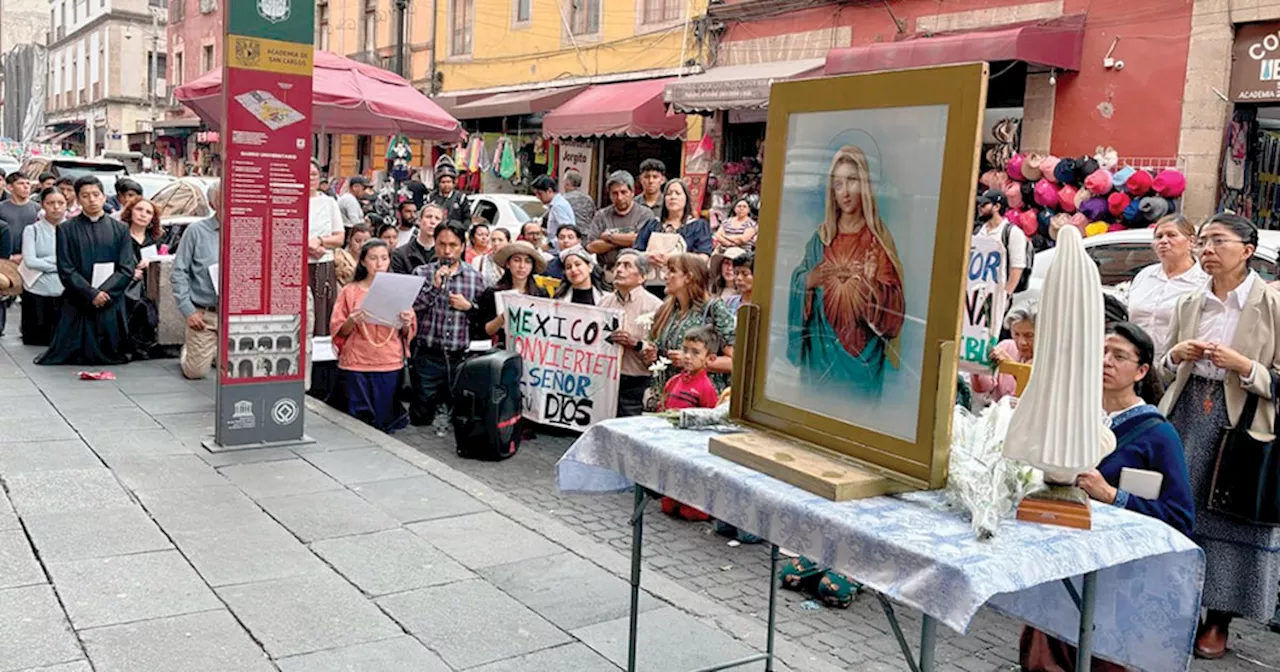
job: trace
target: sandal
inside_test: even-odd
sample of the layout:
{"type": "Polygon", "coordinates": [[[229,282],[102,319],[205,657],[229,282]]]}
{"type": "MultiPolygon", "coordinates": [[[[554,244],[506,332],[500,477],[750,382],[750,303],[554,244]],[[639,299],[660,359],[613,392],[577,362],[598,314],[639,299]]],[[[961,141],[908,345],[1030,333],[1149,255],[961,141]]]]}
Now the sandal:
{"type": "Polygon", "coordinates": [[[823,570],[807,558],[797,557],[789,560],[783,564],[778,573],[782,588],[798,591],[812,591],[816,589],[823,570]]]}
{"type": "Polygon", "coordinates": [[[832,571],[827,571],[822,575],[817,592],[820,599],[828,606],[842,609],[849,608],[857,594],[861,589],[861,585],[848,577],[832,571]]]}

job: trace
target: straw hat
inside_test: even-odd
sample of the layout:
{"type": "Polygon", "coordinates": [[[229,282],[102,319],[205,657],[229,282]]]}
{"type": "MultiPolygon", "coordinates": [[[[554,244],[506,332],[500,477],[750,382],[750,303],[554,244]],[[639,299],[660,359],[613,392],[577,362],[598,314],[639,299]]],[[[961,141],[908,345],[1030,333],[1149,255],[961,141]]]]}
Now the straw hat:
{"type": "Polygon", "coordinates": [[[23,280],[17,264],[7,259],[0,259],[0,298],[5,298],[19,295],[23,292],[24,286],[23,280]]]}
{"type": "Polygon", "coordinates": [[[517,254],[527,255],[533,261],[533,274],[543,273],[546,269],[546,260],[528,241],[518,240],[509,243],[495,253],[493,259],[496,265],[505,269],[510,258],[517,254]]]}

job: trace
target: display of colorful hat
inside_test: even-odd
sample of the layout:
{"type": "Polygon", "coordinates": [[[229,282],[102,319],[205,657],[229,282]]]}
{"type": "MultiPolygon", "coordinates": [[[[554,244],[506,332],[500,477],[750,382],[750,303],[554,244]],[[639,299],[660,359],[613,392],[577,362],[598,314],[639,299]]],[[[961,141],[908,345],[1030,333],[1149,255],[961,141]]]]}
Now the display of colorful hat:
{"type": "Polygon", "coordinates": [[[1042,179],[1035,184],[1034,191],[1034,199],[1036,203],[1046,208],[1057,208],[1059,203],[1058,190],[1046,179],[1042,179]]]}
{"type": "Polygon", "coordinates": [[[1074,199],[1075,210],[1079,211],[1084,202],[1088,201],[1089,199],[1093,198],[1093,194],[1087,189],[1077,189],[1074,199]]]}
{"type": "Polygon", "coordinates": [[[1112,178],[1113,189],[1118,191],[1123,189],[1128,179],[1137,172],[1136,169],[1131,166],[1126,166],[1113,173],[1112,178]]]}
{"type": "Polygon", "coordinates": [[[1084,157],[1080,160],[1079,169],[1078,167],[1082,179],[1095,172],[1101,168],[1101,167],[1097,160],[1091,157],[1084,157]]]}
{"type": "Polygon", "coordinates": [[[1086,177],[1084,181],[1085,187],[1091,191],[1094,195],[1101,196],[1106,194],[1112,189],[1112,175],[1104,170],[1100,169],[1093,172],[1086,177]]]}
{"type": "Polygon", "coordinates": [[[1074,213],[1076,210],[1075,200],[1077,193],[1077,188],[1069,184],[1065,184],[1059,187],[1058,192],[1059,209],[1067,213],[1074,213]]]}
{"type": "Polygon", "coordinates": [[[1078,164],[1077,160],[1070,158],[1061,158],[1054,169],[1055,179],[1060,184],[1066,185],[1079,186],[1078,170],[1078,164]]]}
{"type": "Polygon", "coordinates": [[[1090,223],[1087,218],[1081,213],[1077,212],[1071,216],[1071,224],[1079,230],[1085,236],[1087,227],[1090,223]]]}
{"type": "Polygon", "coordinates": [[[1109,212],[1106,198],[1095,196],[1082,203],[1078,208],[1079,212],[1083,214],[1092,222],[1108,219],[1109,212]]]}
{"type": "Polygon", "coordinates": [[[1131,203],[1130,197],[1126,194],[1122,192],[1112,192],[1107,199],[1108,210],[1113,217],[1121,217],[1131,203]]]}
{"type": "Polygon", "coordinates": [[[1042,173],[1040,165],[1044,157],[1036,153],[1029,153],[1024,158],[1020,168],[1023,179],[1029,182],[1035,182],[1042,178],[1042,173]]]}
{"type": "Polygon", "coordinates": [[[1125,221],[1140,227],[1146,223],[1142,221],[1141,210],[1141,199],[1136,198],[1132,198],[1122,214],[1122,217],[1125,221]]]}
{"type": "Polygon", "coordinates": [[[1005,184],[1004,191],[1009,208],[1019,210],[1024,207],[1024,203],[1022,199],[1022,194],[1020,184],[1013,181],[1011,181],[1005,184]]]}
{"type": "Polygon", "coordinates": [[[1019,181],[1023,180],[1022,171],[1022,167],[1025,157],[1021,154],[1014,154],[1009,160],[1006,166],[1007,174],[1013,179],[1019,181]]]}
{"type": "Polygon", "coordinates": [[[1029,207],[1035,202],[1035,182],[1020,182],[1019,185],[1023,202],[1029,207]]]}
{"type": "Polygon", "coordinates": [[[987,170],[980,178],[980,183],[988,190],[993,189],[1002,190],[1009,180],[1007,173],[1001,170],[987,170]]]}
{"type": "Polygon", "coordinates": [[[1048,236],[1050,232],[1049,229],[1054,212],[1047,208],[1037,211],[1037,233],[1044,236],[1048,236]]]}
{"type": "Polygon", "coordinates": [[[1085,228],[1085,237],[1106,233],[1109,229],[1110,225],[1105,222],[1095,222],[1087,225],[1085,228]]]}
{"type": "Polygon", "coordinates": [[[1114,232],[1126,230],[1127,227],[1122,223],[1116,222],[1109,225],[1108,232],[1114,232]]]}
{"type": "Polygon", "coordinates": [[[1056,168],[1060,161],[1059,158],[1049,155],[1040,161],[1040,169],[1042,174],[1042,178],[1052,183],[1057,183],[1057,179],[1055,173],[1056,168]]]}
{"type": "Polygon", "coordinates": [[[1170,202],[1164,198],[1157,196],[1149,196],[1141,199],[1140,204],[1140,209],[1143,219],[1149,223],[1153,223],[1170,212],[1170,202]]]}
{"type": "Polygon", "coordinates": [[[1021,212],[1018,218],[1018,227],[1028,236],[1032,236],[1036,233],[1038,226],[1037,214],[1035,210],[1026,210],[1021,212]]]}
{"type": "Polygon", "coordinates": [[[1071,215],[1064,213],[1057,213],[1051,217],[1049,232],[1049,236],[1052,240],[1056,240],[1059,232],[1063,226],[1071,226],[1071,215]]]}
{"type": "Polygon", "coordinates": [[[1093,157],[1101,169],[1112,171],[1116,168],[1119,162],[1118,152],[1112,147],[1107,147],[1097,146],[1093,157]]]}
{"type": "Polygon", "coordinates": [[[1154,179],[1152,186],[1156,193],[1165,198],[1171,199],[1180,197],[1185,192],[1186,186],[1186,178],[1180,171],[1174,170],[1162,170],[1154,179]]]}
{"type": "Polygon", "coordinates": [[[1136,199],[1146,196],[1152,187],[1153,181],[1153,177],[1150,172],[1143,170],[1137,170],[1128,179],[1125,184],[1126,189],[1132,197],[1136,199]]]}

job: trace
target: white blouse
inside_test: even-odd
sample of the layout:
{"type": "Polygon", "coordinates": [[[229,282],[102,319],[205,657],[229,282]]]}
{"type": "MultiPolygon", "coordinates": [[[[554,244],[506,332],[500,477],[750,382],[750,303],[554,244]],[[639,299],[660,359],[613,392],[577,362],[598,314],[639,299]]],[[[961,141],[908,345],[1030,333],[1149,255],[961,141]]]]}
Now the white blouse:
{"type": "Polygon", "coordinates": [[[1128,298],[1128,308],[1130,321],[1143,328],[1153,339],[1155,347],[1155,361],[1159,361],[1166,349],[1177,301],[1181,296],[1204,288],[1210,280],[1197,261],[1189,270],[1171,278],[1166,275],[1161,264],[1157,263],[1142,269],[1131,283],[1128,298]]]}
{"type": "MultiPolygon", "coordinates": [[[[325,194],[314,194],[310,197],[309,208],[310,219],[308,229],[308,240],[320,237],[325,237],[344,230],[344,225],[337,202],[334,198],[325,194]]],[[[317,258],[308,257],[309,263],[333,262],[333,251],[328,249],[323,257],[317,258]]]]}

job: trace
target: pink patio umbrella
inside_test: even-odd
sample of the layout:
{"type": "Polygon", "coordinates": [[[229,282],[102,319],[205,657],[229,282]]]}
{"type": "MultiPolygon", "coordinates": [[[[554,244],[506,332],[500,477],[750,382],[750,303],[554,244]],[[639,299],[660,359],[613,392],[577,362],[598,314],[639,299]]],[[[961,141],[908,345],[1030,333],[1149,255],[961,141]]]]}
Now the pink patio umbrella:
{"type": "MultiPolygon", "coordinates": [[[[318,49],[314,54],[313,96],[313,127],[317,132],[366,135],[388,135],[402,133],[410,137],[452,142],[459,141],[464,135],[459,122],[403,78],[388,71],[318,49]]],[[[176,98],[197,113],[199,117],[212,126],[218,128],[223,114],[221,69],[217,69],[175,89],[176,98]]]]}

